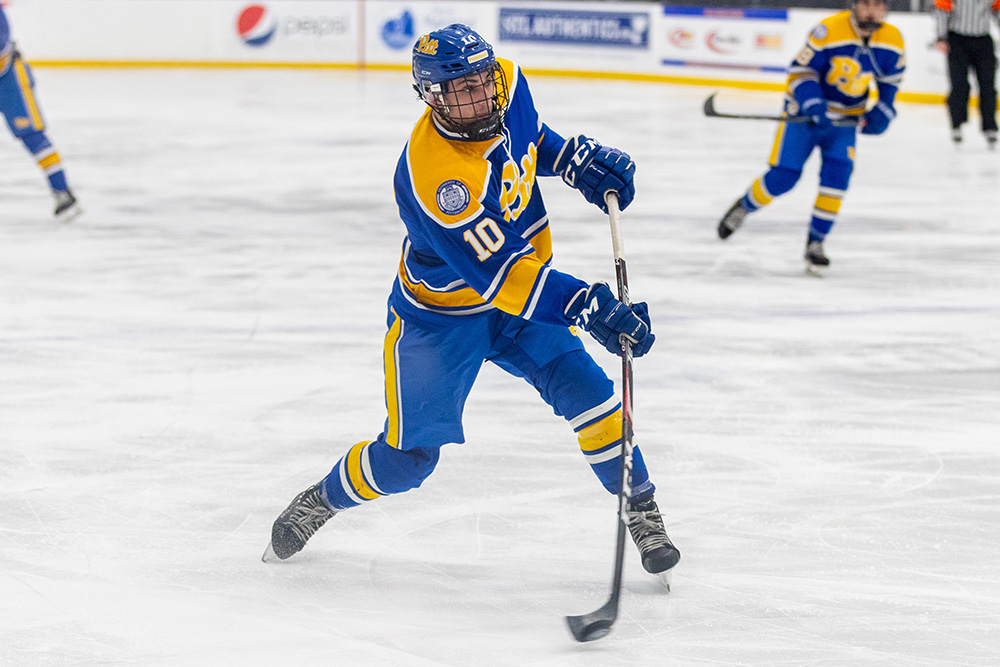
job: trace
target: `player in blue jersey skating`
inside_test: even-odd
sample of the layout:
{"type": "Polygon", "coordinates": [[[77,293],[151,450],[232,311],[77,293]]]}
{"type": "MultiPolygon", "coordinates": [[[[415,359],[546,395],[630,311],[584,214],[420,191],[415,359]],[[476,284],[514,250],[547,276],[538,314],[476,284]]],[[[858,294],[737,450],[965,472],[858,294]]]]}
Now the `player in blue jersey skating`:
{"type": "Polygon", "coordinates": [[[785,116],[809,117],[811,122],[798,123],[782,122],[779,126],[769,162],[771,166],[726,213],[718,225],[719,238],[726,239],[742,224],[746,215],[767,205],[776,197],[790,191],[800,177],[803,165],[816,147],[821,153],[820,185],[809,227],[805,256],[808,272],[818,273],[830,263],[823,250],[823,242],[833,225],[849,183],[855,156],[856,127],[864,134],[882,134],[895,117],[894,100],[905,66],[904,45],[899,30],[883,21],[887,12],[886,0],[852,0],[851,9],[824,19],[811,33],[804,47],[790,67],[784,106],[785,116]],[[869,108],[872,87],[877,93],[877,101],[869,108]]]}
{"type": "MultiPolygon", "coordinates": [[[[271,541],[263,559],[286,559],[300,550],[319,527],[337,513],[384,496],[416,488],[435,469],[441,445],[464,442],[461,412],[484,360],[530,383],[575,432],[584,457],[609,492],[619,494],[622,447],[622,410],[612,382],[588,354],[572,326],[583,328],[613,353],[620,353],[619,335],[634,341],[633,356],[646,354],[654,340],[645,302],[627,308],[603,283],[590,284],[553,268],[549,220],[535,176],[558,176],[604,210],[604,193],[616,191],[623,209],[634,199],[634,165],[628,155],[581,135],[566,140],[540,121],[524,75],[513,62],[495,58],[492,47],[470,28],[455,24],[420,37],[413,50],[413,85],[428,107],[414,128],[398,162],[394,183],[399,212],[407,230],[396,280],[389,298],[384,358],[387,418],[379,437],[353,445],[324,479],[299,494],[273,524],[271,541]]],[[[647,571],[658,574],[671,570],[681,556],[666,534],[642,453],[635,447],[628,525],[647,571]]]]}
{"type": "Polygon", "coordinates": [[[55,200],[55,217],[66,222],[81,212],[74,196],[68,186],[61,159],[45,133],[45,125],[34,89],[34,80],[30,67],[21,57],[10,37],[9,23],[0,5],[0,108],[13,135],[24,144],[46,176],[55,200]]]}

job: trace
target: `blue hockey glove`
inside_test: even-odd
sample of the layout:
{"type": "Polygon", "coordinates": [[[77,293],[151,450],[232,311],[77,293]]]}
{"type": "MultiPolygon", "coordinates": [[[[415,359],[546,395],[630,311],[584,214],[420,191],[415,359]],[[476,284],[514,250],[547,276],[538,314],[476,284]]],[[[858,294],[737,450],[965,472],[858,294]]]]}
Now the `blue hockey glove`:
{"type": "Polygon", "coordinates": [[[863,117],[864,123],[861,132],[865,134],[878,135],[886,131],[890,123],[895,117],[896,114],[893,108],[883,101],[879,101],[873,108],[865,113],[863,117]]]}
{"type": "Polygon", "coordinates": [[[603,146],[595,140],[582,135],[567,140],[556,160],[555,170],[567,184],[581,191],[586,200],[596,205],[607,213],[605,194],[609,191],[617,191],[620,210],[625,210],[634,198],[634,182],[635,165],[628,154],[616,149],[603,146]]]}
{"type": "Polygon", "coordinates": [[[647,353],[655,340],[655,336],[651,331],[651,327],[647,304],[643,302],[635,304],[630,308],[614,297],[608,285],[604,283],[595,283],[586,291],[582,290],[574,297],[567,309],[567,314],[574,319],[574,323],[589,333],[610,352],[620,356],[621,352],[620,336],[625,335],[632,343],[632,353],[634,357],[640,357],[647,353]]]}
{"type": "Polygon", "coordinates": [[[831,126],[831,121],[827,114],[827,103],[825,99],[818,97],[814,97],[804,101],[800,107],[800,115],[811,117],[813,123],[817,128],[824,129],[831,126]]]}

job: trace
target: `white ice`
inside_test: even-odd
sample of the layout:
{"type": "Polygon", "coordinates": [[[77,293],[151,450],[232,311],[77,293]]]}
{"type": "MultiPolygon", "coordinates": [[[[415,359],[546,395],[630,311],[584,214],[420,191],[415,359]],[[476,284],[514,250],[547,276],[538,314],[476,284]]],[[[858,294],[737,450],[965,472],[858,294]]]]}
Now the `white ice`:
{"type": "MultiPolygon", "coordinates": [[[[486,366],[466,409],[467,444],[447,446],[438,469],[422,488],[339,515],[291,560],[270,566],[259,561],[273,520],[295,494],[324,475],[351,444],[378,434],[384,417],[381,356],[386,301],[402,237],[390,186],[396,158],[420,109],[405,73],[42,69],[37,91],[85,214],[70,226],[57,224],[40,174],[18,143],[0,139],[0,666],[435,665],[869,667],[993,667],[1000,662],[1000,161],[972,128],[960,152],[950,145],[944,107],[900,104],[898,119],[885,137],[860,137],[853,185],[826,248],[833,266],[822,280],[804,275],[801,258],[818,173],[814,160],[796,190],[755,216],[726,243],[714,237],[717,218],[766,166],[774,124],[703,118],[699,106],[711,88],[535,77],[532,89],[545,120],[563,134],[583,132],[630,151],[638,164],[637,201],[623,216],[633,298],[650,302],[658,344],[635,368],[637,437],[659,488],[656,496],[683,556],[667,595],[628,546],[621,616],[609,637],[589,645],[573,642],[562,619],[603,605],[611,580],[615,503],[584,464],[571,432],[524,383],[486,366]]],[[[590,280],[614,279],[607,218],[556,179],[544,179],[559,268],[590,280]]],[[[774,112],[778,94],[722,91],[717,106],[730,111],[774,112]]],[[[620,362],[587,341],[595,357],[617,378],[620,362]]]]}

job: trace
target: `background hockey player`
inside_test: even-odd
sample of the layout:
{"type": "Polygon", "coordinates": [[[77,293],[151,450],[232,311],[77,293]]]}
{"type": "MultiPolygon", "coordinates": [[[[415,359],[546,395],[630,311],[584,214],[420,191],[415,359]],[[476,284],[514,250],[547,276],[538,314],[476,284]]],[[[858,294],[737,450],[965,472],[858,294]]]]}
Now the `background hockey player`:
{"type": "MultiPolygon", "coordinates": [[[[572,325],[586,330],[612,353],[620,353],[619,335],[634,341],[633,355],[640,358],[654,344],[646,304],[623,305],[604,283],[590,284],[553,268],[549,220],[535,176],[558,176],[605,211],[604,193],[617,191],[623,210],[632,201],[634,165],[628,155],[581,135],[566,140],[540,121],[525,78],[513,62],[495,58],[492,47],[467,26],[455,24],[422,36],[413,48],[413,85],[428,107],[416,125],[397,165],[394,185],[399,212],[407,230],[398,272],[389,300],[384,355],[387,419],[378,438],[351,446],[326,477],[297,496],[275,522],[264,560],[285,559],[299,551],[318,528],[338,512],[419,486],[436,466],[441,445],[464,442],[461,412],[484,360],[530,383],[575,432],[584,457],[609,493],[619,493],[622,446],[621,407],[612,382],[586,352],[572,325]]],[[[629,526],[647,572],[660,574],[672,568],[681,556],[667,537],[641,451],[635,448],[629,526]]]]}
{"type": "Polygon", "coordinates": [[[810,122],[782,122],[778,128],[767,172],[753,182],[745,194],[725,213],[717,228],[719,238],[726,239],[741,226],[746,215],[767,205],[775,198],[791,190],[801,176],[802,166],[816,147],[821,153],[820,184],[809,227],[805,255],[807,270],[815,273],[830,265],[822,244],[833,226],[848,187],[855,157],[856,126],[865,134],[882,134],[895,117],[894,100],[905,68],[904,45],[898,28],[883,22],[888,10],[884,0],[853,0],[851,9],[824,19],[811,33],[805,45],[790,67],[784,105],[784,115],[808,117],[810,122]],[[877,102],[866,111],[872,86],[877,90],[877,102]]]}
{"type": "Polygon", "coordinates": [[[45,133],[45,125],[39,104],[34,92],[34,80],[30,67],[21,57],[10,37],[10,28],[2,6],[0,6],[0,108],[13,135],[24,144],[46,176],[55,200],[54,216],[67,222],[81,212],[75,198],[69,189],[60,156],[45,133]]]}

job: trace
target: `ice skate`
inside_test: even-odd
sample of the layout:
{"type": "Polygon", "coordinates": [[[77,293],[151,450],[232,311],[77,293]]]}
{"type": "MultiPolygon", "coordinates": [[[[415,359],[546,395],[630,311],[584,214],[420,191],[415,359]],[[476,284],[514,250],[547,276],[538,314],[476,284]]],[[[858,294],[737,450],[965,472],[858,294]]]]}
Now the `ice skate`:
{"type": "Polygon", "coordinates": [[[815,276],[822,277],[823,273],[830,263],[830,261],[826,256],[823,249],[823,245],[821,241],[808,241],[804,257],[806,264],[806,272],[815,276]]]}
{"type": "Polygon", "coordinates": [[[958,146],[962,143],[963,139],[962,135],[961,128],[953,128],[951,131],[951,139],[954,144],[958,146]]]}
{"type": "Polygon", "coordinates": [[[661,514],[654,500],[650,498],[639,503],[629,504],[627,511],[629,531],[640,553],[643,567],[647,572],[657,575],[669,592],[671,582],[670,577],[672,568],[680,561],[680,552],[672,543],[665,530],[661,514]]]}
{"type": "Polygon", "coordinates": [[[719,223],[717,230],[720,239],[726,239],[741,226],[748,212],[742,205],[742,199],[735,202],[725,214],[719,223]]]}
{"type": "Polygon", "coordinates": [[[996,150],[998,139],[998,132],[995,130],[988,130],[983,133],[987,142],[987,145],[990,150],[996,150]]]}
{"type": "Polygon", "coordinates": [[[71,191],[67,190],[56,190],[52,192],[56,202],[54,212],[54,216],[61,222],[68,222],[80,215],[82,211],[71,191]]]}
{"type": "Polygon", "coordinates": [[[264,563],[287,559],[302,549],[315,532],[337,513],[328,507],[320,496],[319,487],[321,483],[317,483],[296,496],[290,504],[273,523],[271,540],[262,557],[264,563]]]}

